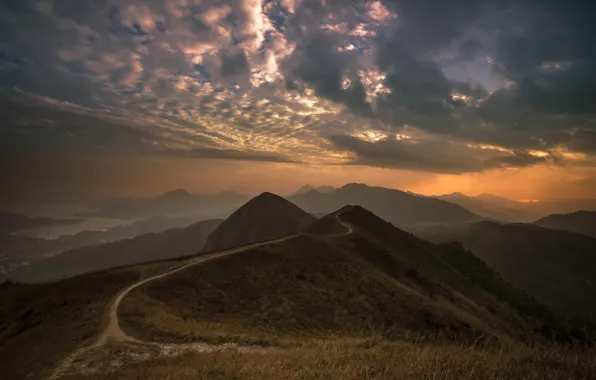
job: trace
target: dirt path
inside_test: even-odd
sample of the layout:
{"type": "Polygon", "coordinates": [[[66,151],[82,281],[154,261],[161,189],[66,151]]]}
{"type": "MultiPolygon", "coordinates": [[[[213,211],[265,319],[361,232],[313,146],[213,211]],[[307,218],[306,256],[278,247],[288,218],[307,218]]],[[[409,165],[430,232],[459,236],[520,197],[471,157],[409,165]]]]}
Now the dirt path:
{"type": "MultiPolygon", "coordinates": [[[[293,234],[276,239],[247,245],[222,251],[206,254],[192,259],[185,263],[172,267],[160,274],[144,279],[129,286],[121,291],[110,305],[109,310],[109,320],[106,327],[102,332],[94,345],[78,349],[62,361],[55,370],[50,379],[56,379],[64,375],[76,373],[97,371],[97,359],[92,361],[91,357],[105,357],[106,346],[115,345],[126,346],[132,359],[137,358],[142,358],[148,355],[154,356],[156,352],[161,356],[178,355],[187,351],[208,352],[232,349],[240,351],[251,351],[266,352],[268,349],[262,347],[242,346],[231,344],[212,345],[203,343],[177,344],[167,344],[142,341],[126,334],[120,327],[118,319],[118,309],[123,299],[133,290],[145,284],[168,276],[193,266],[197,265],[226,256],[246,251],[254,248],[282,242],[295,238],[298,234],[293,234]],[[145,354],[138,354],[141,350],[145,354]]],[[[345,232],[326,237],[331,238],[345,236],[353,233],[353,227],[341,220],[340,214],[336,214],[337,220],[346,228],[345,232]]],[[[111,368],[119,367],[125,360],[120,358],[112,359],[111,368]]],[[[111,365],[104,359],[100,360],[99,368],[104,370],[111,365]]]]}
{"type": "Polygon", "coordinates": [[[281,242],[294,238],[298,235],[289,235],[278,239],[257,243],[247,245],[240,247],[203,255],[195,258],[184,264],[173,267],[161,274],[145,279],[133,284],[121,291],[112,303],[110,307],[109,322],[107,326],[98,339],[97,344],[99,345],[107,343],[109,341],[124,342],[134,342],[138,343],[141,341],[129,336],[120,329],[118,318],[118,309],[125,296],[135,289],[145,284],[168,276],[196,265],[222,257],[241,252],[258,247],[281,242]]]}

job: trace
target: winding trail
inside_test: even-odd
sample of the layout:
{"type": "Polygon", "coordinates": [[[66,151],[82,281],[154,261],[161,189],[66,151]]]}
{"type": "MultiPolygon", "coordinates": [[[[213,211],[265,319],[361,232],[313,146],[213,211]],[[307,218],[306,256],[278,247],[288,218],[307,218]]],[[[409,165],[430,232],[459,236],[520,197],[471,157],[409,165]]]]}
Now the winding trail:
{"type": "MultiPolygon", "coordinates": [[[[172,267],[164,272],[137,282],[120,291],[109,307],[109,319],[95,344],[78,349],[66,358],[62,362],[54,371],[50,379],[55,379],[67,374],[80,372],[89,367],[89,363],[85,363],[85,358],[91,351],[95,351],[110,343],[126,343],[136,346],[143,346],[155,348],[163,353],[167,354],[177,350],[182,351],[187,350],[202,352],[218,351],[231,348],[235,348],[241,351],[252,350],[262,350],[262,347],[240,347],[235,344],[228,344],[214,345],[203,343],[177,344],[167,344],[140,340],[128,335],[120,328],[118,314],[119,307],[123,299],[133,290],[148,283],[171,275],[194,266],[226,256],[246,251],[255,248],[283,242],[297,237],[301,234],[293,234],[279,238],[206,254],[193,258],[186,262],[172,267]]],[[[344,212],[340,212],[334,216],[340,224],[345,227],[346,231],[333,235],[327,236],[324,238],[336,238],[354,233],[353,227],[341,220],[340,215],[344,212]]]]}
{"type": "Polygon", "coordinates": [[[137,339],[128,335],[120,329],[118,318],[118,309],[123,299],[133,290],[145,284],[171,275],[196,265],[200,264],[233,254],[238,253],[262,246],[278,243],[292,239],[299,235],[293,234],[276,239],[247,245],[222,251],[202,255],[193,259],[186,263],[175,266],[158,275],[144,279],[127,287],[119,293],[110,306],[109,323],[98,339],[96,345],[101,345],[110,341],[121,342],[130,342],[141,343],[137,339]]]}

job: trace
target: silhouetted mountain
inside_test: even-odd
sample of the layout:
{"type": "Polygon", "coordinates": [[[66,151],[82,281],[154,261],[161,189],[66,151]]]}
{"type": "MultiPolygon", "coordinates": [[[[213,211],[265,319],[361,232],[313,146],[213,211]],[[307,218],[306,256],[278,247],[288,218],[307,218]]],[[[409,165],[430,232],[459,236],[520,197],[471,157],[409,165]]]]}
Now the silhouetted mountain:
{"type": "Polygon", "coordinates": [[[34,217],[8,212],[0,212],[0,235],[2,235],[17,231],[35,227],[56,225],[57,224],[70,224],[77,223],[81,220],[74,218],[64,219],[57,219],[45,217],[34,217]]]}
{"type": "Polygon", "coordinates": [[[591,314],[596,315],[596,305],[593,301],[596,297],[596,239],[586,236],[565,231],[547,229],[531,224],[502,224],[491,222],[480,222],[462,225],[429,227],[418,232],[418,235],[436,242],[458,241],[515,285],[525,290],[542,302],[566,312],[586,316],[591,314]]]}
{"type": "Polygon", "coordinates": [[[528,203],[519,202],[489,194],[483,194],[473,197],[457,192],[450,194],[442,195],[434,197],[435,198],[454,203],[463,207],[478,215],[491,219],[512,222],[525,222],[534,220],[542,214],[537,209],[528,203]]]}
{"type": "Polygon", "coordinates": [[[87,246],[66,251],[55,256],[40,260],[27,267],[23,267],[10,274],[9,278],[22,282],[41,282],[54,281],[62,278],[119,266],[184,256],[198,253],[208,237],[222,220],[207,220],[196,223],[184,228],[177,228],[158,233],[150,233],[132,238],[104,244],[87,246]]]}
{"type": "Polygon", "coordinates": [[[151,341],[163,335],[175,340],[220,339],[226,335],[265,343],[269,339],[324,338],[381,336],[387,339],[430,339],[468,341],[488,340],[508,342],[512,340],[541,340],[538,329],[551,321],[551,313],[501,278],[476,257],[456,244],[438,245],[420,239],[395,227],[358,206],[348,206],[315,222],[302,234],[195,266],[142,287],[124,305],[125,315],[134,315],[134,320],[125,319],[121,322],[135,335],[151,341]],[[151,309],[128,309],[147,297],[153,299],[151,309]],[[172,323],[157,317],[162,307],[175,316],[172,323]],[[217,321],[209,331],[192,328],[213,319],[217,321]]]}
{"type": "Polygon", "coordinates": [[[569,231],[586,235],[596,237],[596,211],[585,211],[581,210],[570,214],[560,214],[550,215],[533,223],[535,224],[547,228],[569,231]]]}
{"type": "Polygon", "coordinates": [[[94,202],[97,208],[80,214],[85,215],[99,216],[113,218],[131,219],[148,218],[158,216],[193,216],[197,219],[204,218],[210,218],[227,211],[236,208],[248,200],[248,196],[231,191],[225,191],[220,193],[209,195],[193,195],[184,190],[178,189],[153,198],[137,199],[132,198],[116,199],[112,201],[100,202],[94,202]]]}
{"type": "Polygon", "coordinates": [[[202,251],[215,251],[259,241],[271,239],[301,230],[317,219],[280,196],[265,192],[247,202],[222,223],[218,227],[208,239],[202,251]]]}
{"type": "Polygon", "coordinates": [[[363,184],[349,184],[330,193],[326,194],[313,190],[303,194],[288,197],[289,200],[310,213],[328,213],[341,207],[346,204],[360,205],[401,228],[410,228],[417,225],[440,224],[453,224],[481,220],[481,217],[458,205],[440,200],[426,197],[413,195],[399,190],[368,186],[363,184]]]}
{"type": "Polygon", "coordinates": [[[337,189],[331,186],[324,186],[314,187],[308,184],[303,186],[297,190],[289,194],[288,196],[292,196],[306,193],[310,191],[315,190],[322,193],[329,193],[336,190],[337,189]]]}

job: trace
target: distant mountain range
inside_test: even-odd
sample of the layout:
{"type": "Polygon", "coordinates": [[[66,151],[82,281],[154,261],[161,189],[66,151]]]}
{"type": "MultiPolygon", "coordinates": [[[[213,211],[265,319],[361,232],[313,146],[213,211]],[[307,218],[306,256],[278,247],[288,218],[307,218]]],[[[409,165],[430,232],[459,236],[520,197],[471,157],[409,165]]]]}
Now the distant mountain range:
{"type": "Polygon", "coordinates": [[[509,199],[489,194],[483,194],[473,197],[456,192],[455,193],[437,196],[435,198],[454,203],[462,206],[474,213],[489,219],[511,222],[528,222],[533,221],[543,215],[538,211],[534,205],[526,203],[514,201],[509,199]]]}
{"type": "Polygon", "coordinates": [[[65,235],[51,240],[10,234],[0,235],[0,279],[11,275],[9,274],[18,268],[27,266],[46,257],[53,256],[62,252],[80,247],[105,243],[124,239],[128,239],[145,234],[161,232],[173,228],[187,227],[197,221],[195,217],[163,217],[154,217],[129,224],[114,227],[101,231],[85,231],[70,235],[65,235]]]}
{"type": "Polygon", "coordinates": [[[205,243],[208,237],[221,222],[221,220],[207,220],[196,223],[184,228],[175,228],[162,232],[145,234],[136,237],[98,245],[91,245],[66,251],[55,256],[46,258],[35,262],[29,266],[23,267],[10,274],[11,279],[23,282],[44,282],[53,281],[63,278],[120,266],[197,254],[205,243]]]}
{"type": "Polygon", "coordinates": [[[308,212],[314,214],[329,213],[342,207],[347,204],[358,205],[363,207],[401,228],[409,229],[421,225],[444,224],[454,224],[482,220],[481,216],[475,214],[460,205],[437,199],[421,196],[399,190],[368,186],[363,184],[348,184],[336,190],[326,193],[313,190],[286,198],[308,212]]]}
{"type": "Polygon", "coordinates": [[[192,194],[183,189],[178,189],[153,198],[136,199],[134,198],[112,199],[91,203],[87,206],[91,209],[81,213],[81,216],[98,216],[111,218],[132,219],[144,219],[159,216],[192,216],[199,219],[227,216],[235,209],[250,199],[250,197],[233,191],[226,191],[210,195],[200,195],[192,194]]]}
{"type": "Polygon", "coordinates": [[[336,190],[336,188],[331,186],[324,186],[314,187],[308,184],[303,186],[297,190],[289,194],[288,196],[303,194],[313,190],[317,191],[321,193],[328,193],[332,192],[336,190]]]}
{"type": "Polygon", "coordinates": [[[525,290],[541,302],[568,313],[585,316],[596,316],[596,304],[592,301],[596,300],[596,239],[567,231],[547,229],[533,224],[503,224],[492,222],[480,222],[468,224],[430,227],[418,231],[417,235],[435,242],[458,241],[514,285],[525,290]]]}
{"type": "Polygon", "coordinates": [[[594,237],[596,238],[596,211],[585,211],[581,210],[570,214],[560,214],[550,215],[539,220],[533,223],[542,227],[569,231],[594,237]]]}
{"type": "Polygon", "coordinates": [[[578,210],[589,210],[596,211],[596,200],[566,200],[552,201],[520,202],[497,196],[490,194],[483,194],[476,196],[467,196],[461,193],[455,193],[443,195],[433,197],[435,198],[458,204],[472,212],[488,219],[510,222],[531,222],[551,214],[560,213],[567,213],[574,212],[578,210]]]}

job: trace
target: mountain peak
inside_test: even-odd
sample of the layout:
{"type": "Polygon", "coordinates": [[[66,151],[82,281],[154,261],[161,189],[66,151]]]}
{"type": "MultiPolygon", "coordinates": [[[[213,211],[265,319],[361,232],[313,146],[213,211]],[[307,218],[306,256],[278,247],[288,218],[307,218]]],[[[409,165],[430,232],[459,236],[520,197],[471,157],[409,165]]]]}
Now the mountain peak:
{"type": "Polygon", "coordinates": [[[300,232],[317,219],[284,198],[269,192],[264,192],[250,200],[238,209],[223,222],[218,227],[208,239],[203,249],[204,252],[226,249],[255,242],[274,239],[291,233],[300,232]]]}
{"type": "Polygon", "coordinates": [[[272,193],[270,192],[264,192],[251,199],[248,203],[261,202],[278,202],[291,203],[280,196],[272,193]]]}

